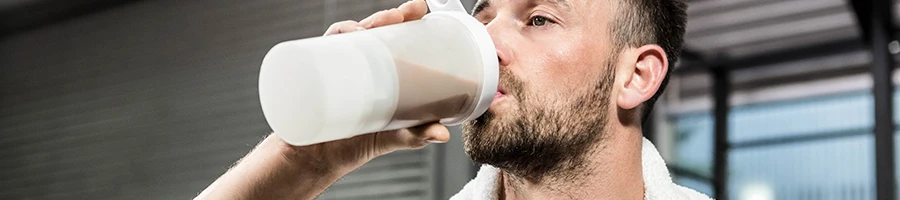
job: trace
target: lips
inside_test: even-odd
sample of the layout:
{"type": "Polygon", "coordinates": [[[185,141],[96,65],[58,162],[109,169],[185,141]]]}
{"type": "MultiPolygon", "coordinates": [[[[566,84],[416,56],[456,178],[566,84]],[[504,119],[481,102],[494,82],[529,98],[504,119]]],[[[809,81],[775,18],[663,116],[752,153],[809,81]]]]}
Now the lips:
{"type": "Polygon", "coordinates": [[[493,107],[489,109],[491,109],[506,99],[506,93],[502,87],[503,86],[498,86],[498,88],[497,92],[496,92],[490,107],[493,107]]]}
{"type": "Polygon", "coordinates": [[[502,97],[503,97],[507,94],[506,93],[502,87],[498,85],[498,88],[496,93],[495,94],[494,99],[495,101],[502,97]]]}

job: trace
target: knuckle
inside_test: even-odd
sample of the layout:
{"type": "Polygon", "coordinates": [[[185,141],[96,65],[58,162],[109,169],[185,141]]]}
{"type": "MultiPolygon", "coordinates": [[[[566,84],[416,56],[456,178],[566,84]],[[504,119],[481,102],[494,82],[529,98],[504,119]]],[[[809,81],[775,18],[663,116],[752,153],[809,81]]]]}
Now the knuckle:
{"type": "Polygon", "coordinates": [[[348,21],[343,21],[335,23],[334,23],[328,28],[331,29],[337,29],[345,26],[349,26],[357,23],[357,22],[350,20],[346,20],[348,21]]]}
{"type": "Polygon", "coordinates": [[[354,26],[355,27],[359,27],[358,26],[359,23],[356,21],[350,20],[346,20],[344,21],[338,22],[331,24],[327,30],[326,31],[325,35],[339,34],[340,33],[347,32],[351,32],[355,30],[354,26]]]}
{"type": "Polygon", "coordinates": [[[409,142],[408,140],[408,148],[415,149],[420,149],[426,147],[429,143],[429,142],[423,139],[417,138],[411,138],[409,142]]]}
{"type": "Polygon", "coordinates": [[[344,21],[338,22],[339,24],[352,25],[358,24],[358,22],[353,20],[346,20],[344,21]]]}
{"type": "Polygon", "coordinates": [[[381,10],[383,11],[379,11],[374,13],[368,17],[366,18],[375,19],[379,18],[388,10],[381,10]]]}

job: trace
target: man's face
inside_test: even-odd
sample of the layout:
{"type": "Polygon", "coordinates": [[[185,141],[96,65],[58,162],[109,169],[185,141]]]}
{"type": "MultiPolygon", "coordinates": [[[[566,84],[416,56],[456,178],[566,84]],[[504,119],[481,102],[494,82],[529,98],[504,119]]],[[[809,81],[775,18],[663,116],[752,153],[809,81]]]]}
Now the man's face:
{"type": "Polygon", "coordinates": [[[614,46],[610,27],[619,6],[616,2],[592,0],[480,0],[476,5],[474,16],[486,25],[497,48],[500,61],[500,90],[486,114],[465,125],[464,139],[467,153],[475,161],[496,166],[532,181],[539,181],[547,175],[577,169],[582,165],[583,155],[601,140],[609,114],[616,109],[609,101],[615,92],[613,86],[617,50],[614,46]]]}

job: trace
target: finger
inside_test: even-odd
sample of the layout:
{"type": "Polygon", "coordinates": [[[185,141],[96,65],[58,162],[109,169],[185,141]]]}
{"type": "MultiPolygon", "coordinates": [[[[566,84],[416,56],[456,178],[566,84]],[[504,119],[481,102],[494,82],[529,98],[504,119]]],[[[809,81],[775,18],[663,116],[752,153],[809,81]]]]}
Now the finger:
{"type": "Polygon", "coordinates": [[[442,125],[434,123],[407,129],[403,129],[376,133],[375,143],[377,143],[379,155],[403,149],[419,149],[424,147],[431,143],[441,143],[449,141],[449,131],[442,125]]]}
{"type": "Polygon", "coordinates": [[[398,9],[402,13],[404,17],[403,22],[410,21],[421,19],[427,12],[428,10],[425,0],[413,0],[406,2],[399,6],[398,9]]]}
{"type": "Polygon", "coordinates": [[[395,24],[403,22],[403,14],[398,9],[394,8],[394,9],[380,11],[360,21],[360,25],[364,28],[368,29],[388,25],[395,24]]]}
{"type": "Polygon", "coordinates": [[[396,130],[380,132],[374,134],[375,136],[376,151],[378,155],[386,154],[397,150],[410,149],[417,149],[422,147],[427,146],[428,142],[424,140],[418,138],[414,135],[407,129],[399,129],[401,130],[396,130]]]}
{"type": "Polygon", "coordinates": [[[431,143],[447,143],[450,139],[450,135],[449,131],[447,127],[441,124],[437,123],[432,123],[411,128],[408,130],[418,138],[427,141],[431,143]]]}
{"type": "Polygon", "coordinates": [[[348,21],[343,21],[332,24],[326,31],[324,35],[328,35],[345,33],[357,31],[361,30],[365,30],[358,22],[350,20],[346,20],[348,21]]]}

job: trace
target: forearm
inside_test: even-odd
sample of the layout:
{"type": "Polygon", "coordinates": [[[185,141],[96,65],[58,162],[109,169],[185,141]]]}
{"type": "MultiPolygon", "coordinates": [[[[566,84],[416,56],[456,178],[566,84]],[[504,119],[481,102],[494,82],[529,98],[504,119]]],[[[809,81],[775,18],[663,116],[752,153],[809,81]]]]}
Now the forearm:
{"type": "Polygon", "coordinates": [[[196,199],[312,199],[320,194],[329,186],[346,173],[341,170],[328,165],[315,155],[312,155],[308,152],[299,152],[273,135],[268,137],[231,169],[202,192],[196,199]]]}

